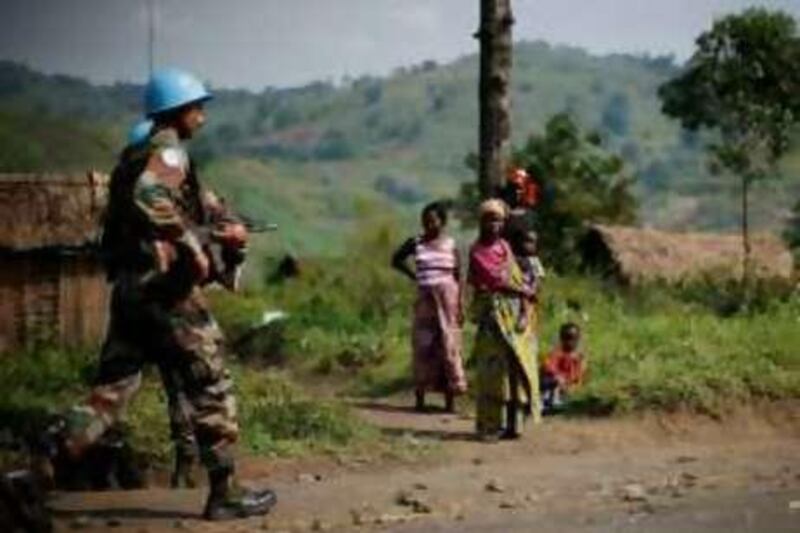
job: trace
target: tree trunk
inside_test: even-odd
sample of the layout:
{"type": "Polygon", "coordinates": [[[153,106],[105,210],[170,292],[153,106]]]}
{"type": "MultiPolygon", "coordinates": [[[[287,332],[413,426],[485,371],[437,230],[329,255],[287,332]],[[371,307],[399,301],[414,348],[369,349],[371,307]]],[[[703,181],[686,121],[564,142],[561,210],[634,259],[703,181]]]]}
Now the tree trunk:
{"type": "Polygon", "coordinates": [[[749,190],[751,181],[747,176],[743,176],[742,181],[742,225],[741,225],[743,249],[742,282],[745,288],[749,287],[751,274],[751,247],[749,231],[749,190]]]}
{"type": "Polygon", "coordinates": [[[480,41],[480,75],[479,92],[480,114],[479,167],[479,187],[481,198],[487,198],[495,195],[497,189],[503,185],[505,180],[505,166],[510,154],[510,97],[509,93],[512,58],[512,21],[511,0],[481,0],[481,24],[476,36],[480,41]]]}

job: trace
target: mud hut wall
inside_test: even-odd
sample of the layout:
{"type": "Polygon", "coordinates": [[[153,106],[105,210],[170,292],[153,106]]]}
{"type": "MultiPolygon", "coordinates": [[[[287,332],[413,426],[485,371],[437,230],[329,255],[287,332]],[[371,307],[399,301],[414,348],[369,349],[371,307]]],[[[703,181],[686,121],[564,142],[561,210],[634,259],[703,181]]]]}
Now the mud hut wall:
{"type": "Polygon", "coordinates": [[[104,335],[107,324],[109,289],[103,269],[97,259],[89,255],[67,256],[61,260],[59,321],[60,342],[65,345],[80,346],[93,346],[98,344],[104,335]]]}
{"type": "Polygon", "coordinates": [[[41,341],[53,341],[65,346],[89,346],[98,344],[104,335],[106,323],[108,291],[102,269],[95,259],[88,255],[15,254],[2,257],[2,268],[0,272],[0,353],[17,349],[41,341]]]}
{"type": "Polygon", "coordinates": [[[20,274],[21,270],[17,262],[9,258],[0,258],[0,281],[0,353],[3,353],[17,346],[19,342],[19,318],[24,307],[24,292],[20,274]]]}
{"type": "Polygon", "coordinates": [[[57,262],[40,260],[27,254],[21,254],[3,257],[2,293],[4,302],[2,309],[3,315],[2,338],[0,344],[7,349],[14,349],[29,343],[56,338],[59,329],[58,304],[59,269],[57,262]]]}

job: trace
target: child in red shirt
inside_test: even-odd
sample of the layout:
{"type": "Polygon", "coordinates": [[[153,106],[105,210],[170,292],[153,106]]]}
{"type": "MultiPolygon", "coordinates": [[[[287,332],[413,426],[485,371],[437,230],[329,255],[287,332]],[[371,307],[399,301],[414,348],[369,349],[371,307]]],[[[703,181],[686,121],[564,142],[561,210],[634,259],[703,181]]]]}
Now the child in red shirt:
{"type": "Polygon", "coordinates": [[[543,414],[550,414],[562,406],[568,394],[583,382],[585,371],[585,359],[583,354],[579,349],[581,333],[579,326],[571,321],[562,325],[560,329],[560,344],[551,351],[540,368],[540,390],[542,398],[543,414]]]}

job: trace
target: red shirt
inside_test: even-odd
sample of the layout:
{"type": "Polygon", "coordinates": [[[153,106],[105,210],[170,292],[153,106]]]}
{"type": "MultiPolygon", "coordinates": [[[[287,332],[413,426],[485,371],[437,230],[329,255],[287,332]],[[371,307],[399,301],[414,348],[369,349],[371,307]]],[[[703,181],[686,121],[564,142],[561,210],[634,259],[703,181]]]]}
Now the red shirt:
{"type": "Polygon", "coordinates": [[[544,361],[543,369],[554,376],[564,385],[568,387],[580,384],[583,380],[585,368],[583,356],[579,351],[569,352],[565,352],[560,346],[553,349],[544,361]]]}

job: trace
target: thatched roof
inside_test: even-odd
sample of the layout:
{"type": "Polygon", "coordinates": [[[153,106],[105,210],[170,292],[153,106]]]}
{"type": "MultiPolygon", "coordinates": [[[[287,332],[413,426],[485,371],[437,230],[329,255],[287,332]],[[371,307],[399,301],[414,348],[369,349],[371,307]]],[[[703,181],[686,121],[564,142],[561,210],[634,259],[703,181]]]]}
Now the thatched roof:
{"type": "MultiPolygon", "coordinates": [[[[733,234],[695,233],[676,233],[657,230],[596,224],[592,225],[582,244],[582,251],[585,264],[591,268],[599,269],[614,275],[622,282],[631,283],[658,280],[673,282],[696,278],[705,274],[732,278],[741,276],[743,265],[742,236],[733,234]]],[[[791,278],[793,269],[793,256],[777,236],[762,233],[751,236],[752,250],[752,268],[755,276],[763,278],[791,278]]]]}
{"type": "Polygon", "coordinates": [[[99,223],[106,199],[108,177],[102,174],[91,172],[85,175],[72,176],[20,174],[0,174],[0,251],[8,253],[52,249],[78,249],[93,245],[99,236],[99,223]]]}

